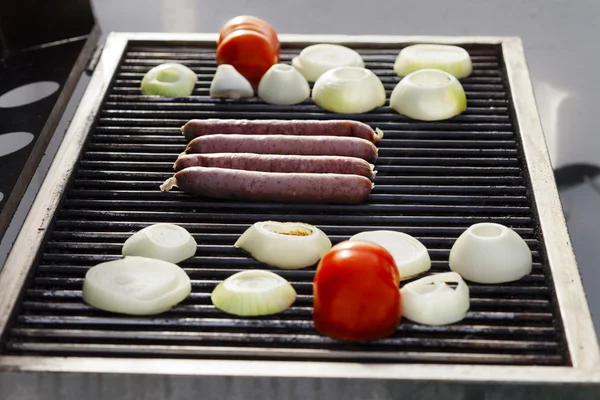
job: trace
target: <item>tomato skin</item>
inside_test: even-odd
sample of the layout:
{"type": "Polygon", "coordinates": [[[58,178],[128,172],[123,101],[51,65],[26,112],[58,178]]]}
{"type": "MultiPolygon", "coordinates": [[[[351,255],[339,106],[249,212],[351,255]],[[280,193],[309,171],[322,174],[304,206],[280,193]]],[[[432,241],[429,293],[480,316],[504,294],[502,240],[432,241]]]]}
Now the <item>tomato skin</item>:
{"type": "Polygon", "coordinates": [[[250,16],[239,16],[228,21],[221,29],[219,38],[217,42],[217,64],[230,64],[256,87],[262,77],[271,66],[279,62],[280,52],[280,43],[274,29],[266,22],[258,18],[250,16]]]}
{"type": "Polygon", "coordinates": [[[322,334],[335,339],[351,341],[360,341],[381,339],[393,333],[396,329],[401,317],[401,301],[399,287],[400,277],[392,256],[382,247],[373,243],[358,241],[344,241],[333,247],[319,262],[313,284],[314,306],[313,322],[316,329],[322,334]]]}
{"type": "Polygon", "coordinates": [[[260,80],[267,70],[278,61],[278,55],[274,52],[265,35],[254,31],[244,30],[238,30],[228,35],[217,49],[216,57],[218,64],[228,64],[233,65],[235,69],[247,79],[248,79],[253,86],[257,86],[260,80]]]}
{"type": "Polygon", "coordinates": [[[280,43],[278,39],[277,34],[273,27],[265,21],[256,17],[250,16],[238,16],[226,22],[222,28],[221,27],[219,38],[217,42],[217,46],[231,33],[237,30],[252,30],[266,35],[269,39],[273,48],[279,55],[280,47],[280,43]]]}

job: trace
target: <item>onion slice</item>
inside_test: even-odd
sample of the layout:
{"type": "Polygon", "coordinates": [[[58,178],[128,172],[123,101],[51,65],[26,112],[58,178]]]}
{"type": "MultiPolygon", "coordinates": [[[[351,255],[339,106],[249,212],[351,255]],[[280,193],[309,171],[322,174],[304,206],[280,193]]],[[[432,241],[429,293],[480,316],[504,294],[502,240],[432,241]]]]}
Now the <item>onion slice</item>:
{"type": "Polygon", "coordinates": [[[227,98],[236,99],[254,97],[254,92],[252,86],[248,80],[235,69],[232,65],[226,64],[218,65],[209,90],[210,97],[217,98],[227,98]]]}
{"type": "Polygon", "coordinates": [[[350,114],[351,113],[364,113],[384,105],[386,100],[386,94],[385,89],[380,79],[371,71],[367,69],[359,67],[340,67],[328,71],[321,75],[314,85],[313,89],[312,98],[315,103],[326,110],[338,113],[350,114]]]}
{"type": "Polygon", "coordinates": [[[315,82],[321,75],[330,70],[339,67],[345,66],[364,67],[364,62],[361,57],[356,51],[344,46],[333,44],[315,44],[304,48],[298,56],[293,58],[292,63],[293,67],[299,71],[309,82],[315,82]]]}
{"type": "Polygon", "coordinates": [[[193,256],[196,253],[197,243],[187,230],[177,225],[165,223],[159,223],[144,228],[127,239],[122,248],[122,254],[125,256],[139,256],[158,259],[173,263],[177,263],[193,256]]]}
{"type": "Polygon", "coordinates": [[[428,276],[412,282],[405,284],[400,291],[402,296],[403,316],[410,320],[421,324],[430,325],[445,325],[460,321],[464,318],[469,308],[469,288],[459,274],[452,272],[448,272],[439,274],[428,276]],[[454,289],[448,283],[455,283],[458,285],[454,289]]]}
{"type": "Polygon", "coordinates": [[[276,314],[290,307],[296,299],[296,292],[290,283],[282,277],[272,272],[264,270],[246,270],[235,274],[227,278],[216,286],[211,295],[212,302],[215,307],[230,314],[241,316],[259,316],[276,314]]]}
{"type": "Polygon", "coordinates": [[[181,64],[175,63],[166,63],[157,66],[149,70],[142,79],[141,86],[141,91],[143,95],[152,95],[168,97],[183,97],[191,95],[197,81],[197,75],[189,68],[181,64]]]}
{"type": "Polygon", "coordinates": [[[301,73],[291,66],[284,64],[275,64],[266,72],[261,79],[258,88],[258,95],[265,103],[280,105],[290,105],[300,103],[308,98],[310,94],[310,88],[308,82],[301,73]]]}
{"type": "Polygon", "coordinates": [[[472,71],[472,64],[471,59],[467,51],[461,47],[448,45],[422,44],[417,44],[405,48],[401,50],[396,59],[394,65],[394,72],[401,77],[422,69],[438,69],[453,75],[458,79],[464,78],[470,75],[472,71]]]}
{"type": "Polygon", "coordinates": [[[431,265],[430,257],[426,247],[416,239],[409,235],[399,232],[387,230],[379,230],[377,231],[365,231],[352,236],[349,240],[357,240],[373,242],[385,248],[393,257],[402,280],[410,278],[420,274],[430,269],[431,265]]]}
{"type": "Polygon", "coordinates": [[[332,246],[331,242],[324,232],[312,225],[296,222],[261,221],[254,224],[243,233],[233,246],[246,251],[259,261],[269,265],[283,269],[299,269],[316,264],[319,260],[332,246]]]}
{"type": "Polygon", "coordinates": [[[127,257],[118,260],[101,263],[88,270],[85,277],[82,294],[83,300],[92,306],[103,310],[117,313],[133,315],[149,315],[158,314],[168,310],[186,298],[191,293],[191,283],[187,274],[178,266],[166,261],[142,257],[127,257]]]}
{"type": "Polygon", "coordinates": [[[487,284],[504,283],[518,280],[530,273],[532,269],[532,255],[528,246],[521,236],[511,229],[503,225],[495,223],[479,223],[471,226],[461,234],[452,247],[449,258],[450,269],[458,273],[464,278],[470,281],[487,284]]]}
{"type": "Polygon", "coordinates": [[[448,119],[464,112],[467,107],[466,95],[460,82],[453,76],[443,71],[434,69],[423,69],[408,75],[399,82],[392,92],[390,99],[390,107],[399,113],[416,120],[433,121],[448,119]]]}

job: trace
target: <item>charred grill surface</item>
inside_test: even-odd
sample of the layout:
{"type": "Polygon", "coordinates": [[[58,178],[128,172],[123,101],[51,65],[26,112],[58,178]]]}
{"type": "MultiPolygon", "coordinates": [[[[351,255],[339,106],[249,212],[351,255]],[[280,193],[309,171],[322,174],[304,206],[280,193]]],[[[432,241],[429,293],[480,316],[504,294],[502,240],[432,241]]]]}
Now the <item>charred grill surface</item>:
{"type": "MultiPolygon", "coordinates": [[[[171,46],[148,43],[128,47],[64,198],[3,341],[3,354],[129,357],[285,359],[525,365],[570,365],[542,240],[537,229],[537,219],[513,113],[500,47],[487,45],[467,46],[474,63],[473,75],[462,80],[468,99],[468,111],[452,120],[433,123],[413,121],[384,107],[362,115],[338,115],[325,112],[309,101],[295,106],[271,106],[254,99],[243,101],[210,100],[207,91],[216,68],[214,49],[171,46]],[[448,255],[453,242],[470,224],[487,221],[505,224],[523,236],[533,252],[533,273],[518,282],[498,285],[471,284],[471,310],[465,320],[450,326],[428,327],[403,320],[395,334],[384,340],[366,343],[343,343],[318,335],[312,326],[311,289],[314,268],[296,271],[275,271],[292,282],[299,296],[294,306],[277,316],[241,319],[221,313],[210,304],[210,293],[219,281],[240,270],[265,267],[231,245],[251,223],[267,219],[317,224],[335,243],[363,230],[392,229],[411,234],[428,246],[433,263],[431,272],[448,271],[448,255]],[[157,186],[173,174],[172,164],[187,144],[179,128],[192,118],[305,119],[355,119],[382,129],[386,135],[380,142],[375,187],[367,203],[359,205],[308,205],[252,203],[206,200],[176,191],[161,193],[157,186]],[[193,280],[193,292],[186,301],[163,315],[141,318],[115,315],[91,308],[80,299],[84,273],[96,263],[119,258],[122,244],[133,232],[158,221],[176,223],[191,231],[199,245],[196,256],[180,264],[193,280]],[[192,96],[176,100],[145,97],[138,92],[145,71],[162,62],[180,62],[192,68],[200,78],[192,96]]],[[[357,48],[370,68],[381,78],[389,95],[398,80],[392,69],[398,48],[363,49],[357,48]]],[[[283,46],[282,61],[288,63],[301,49],[283,46]]]]}

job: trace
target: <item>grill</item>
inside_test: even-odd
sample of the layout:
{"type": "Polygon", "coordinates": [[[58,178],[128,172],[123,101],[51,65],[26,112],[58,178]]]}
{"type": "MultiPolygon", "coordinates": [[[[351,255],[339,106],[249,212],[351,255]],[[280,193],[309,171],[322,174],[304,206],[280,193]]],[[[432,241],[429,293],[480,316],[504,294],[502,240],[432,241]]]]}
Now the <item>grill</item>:
{"type": "MultiPolygon", "coordinates": [[[[21,261],[25,267],[0,282],[0,311],[0,333],[4,325],[0,362],[27,370],[27,360],[66,360],[68,366],[95,359],[93,369],[73,368],[77,372],[113,372],[134,362],[138,373],[152,364],[154,373],[163,373],[160,362],[197,369],[201,363],[214,366],[206,373],[218,375],[219,366],[254,365],[251,376],[261,375],[261,366],[304,366],[315,371],[329,364],[345,370],[338,378],[353,376],[349,366],[375,364],[379,379],[410,379],[403,373],[431,367],[430,381],[439,380],[450,371],[507,371],[517,381],[537,379],[522,372],[543,370],[572,383],[581,379],[580,366],[597,371],[595,355],[581,356],[581,348],[597,352],[593,331],[552,182],[539,179],[548,165],[536,115],[523,115],[523,106],[532,99],[518,39],[455,39],[472,54],[474,73],[462,81],[468,97],[468,111],[452,120],[434,123],[414,122],[384,107],[367,114],[340,115],[324,112],[310,101],[294,106],[270,106],[257,101],[226,101],[210,99],[207,92],[216,67],[213,42],[184,36],[171,41],[151,36],[112,35],[75,120],[53,167],[55,183],[49,178],[40,191],[49,195],[35,202],[48,205],[34,209],[25,224],[37,227],[35,249],[21,261]],[[403,320],[393,336],[371,343],[344,343],[318,335],[312,325],[312,280],[315,268],[296,271],[275,271],[292,282],[299,296],[293,307],[276,316],[239,319],[216,310],[210,303],[210,293],[219,281],[240,270],[265,267],[231,245],[250,224],[264,220],[303,221],[320,227],[335,243],[363,230],[390,229],[409,233],[423,242],[430,251],[433,272],[447,271],[450,247],[461,232],[475,222],[497,222],[509,226],[523,236],[533,253],[533,273],[518,282],[499,285],[471,285],[471,308],[465,321],[445,327],[428,327],[403,320]],[[176,191],[161,194],[157,187],[172,174],[172,163],[187,143],[178,129],[191,118],[308,119],[355,119],[383,129],[374,189],[366,205],[306,205],[205,200],[176,191]],[[196,256],[180,264],[192,278],[193,292],[183,303],[163,315],[143,318],[119,316],[90,308],[80,299],[84,273],[96,263],[119,258],[122,243],[132,232],[156,222],[174,222],[190,230],[199,244],[196,256]],[[149,68],[163,62],[183,62],[200,75],[193,96],[181,99],[154,99],[139,95],[140,79],[149,68]],[[575,318],[581,330],[568,329],[575,318]]],[[[286,37],[283,41],[282,61],[288,63],[308,42],[335,41],[351,45],[382,80],[389,95],[398,80],[392,68],[397,51],[408,43],[449,39],[347,38],[286,37]]],[[[498,379],[489,373],[483,377],[460,377],[465,380],[498,379]]],[[[302,376],[280,370],[265,375],[302,376]]],[[[28,240],[20,238],[13,253],[28,240]]],[[[364,369],[358,378],[368,378],[364,369]]]]}

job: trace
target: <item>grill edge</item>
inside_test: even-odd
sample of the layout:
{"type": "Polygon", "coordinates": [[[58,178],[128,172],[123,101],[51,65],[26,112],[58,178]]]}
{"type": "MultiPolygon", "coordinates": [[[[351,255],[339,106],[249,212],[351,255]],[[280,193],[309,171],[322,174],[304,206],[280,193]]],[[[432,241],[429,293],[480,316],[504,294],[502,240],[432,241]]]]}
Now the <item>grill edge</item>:
{"type": "MultiPolygon", "coordinates": [[[[537,165],[533,165],[534,168],[531,168],[532,159],[527,159],[530,165],[530,172],[532,176],[532,180],[534,184],[536,183],[535,176],[541,168],[542,171],[544,166],[542,162],[541,163],[537,165]]],[[[560,285],[559,279],[555,279],[557,282],[556,287],[557,285],[557,291],[558,296],[557,297],[560,304],[561,301],[565,302],[563,294],[558,288],[560,285]]],[[[527,142],[532,138],[528,137],[525,137],[524,140],[523,146],[526,152],[527,152],[527,146],[531,146],[531,144],[527,142]]],[[[552,261],[553,256],[556,257],[556,249],[552,250],[554,251],[549,251],[549,259],[551,263],[552,261]]],[[[531,125],[531,121],[519,121],[521,126],[521,128],[522,132],[524,128],[523,125],[531,125]]],[[[564,253],[562,253],[562,257],[568,259],[571,254],[572,256],[572,253],[570,253],[569,249],[564,253]]],[[[539,196],[539,194],[536,198],[536,202],[537,202],[540,209],[541,210],[545,209],[540,205],[539,197],[547,197],[545,196],[539,196]]],[[[504,43],[505,50],[504,54],[507,55],[507,51],[507,47],[511,47],[506,44],[511,42],[507,39],[504,43]]],[[[570,263],[571,264],[573,268],[568,272],[571,272],[576,271],[576,267],[575,267],[572,259],[571,258],[570,263]]],[[[581,359],[579,356],[582,354],[575,354],[574,357],[574,361],[580,361],[581,359]]],[[[595,361],[592,357],[588,357],[590,366],[591,365],[593,365],[595,361]]],[[[583,320],[585,321],[580,321],[579,326],[584,325],[584,329],[588,321],[583,320]]],[[[569,337],[573,335],[573,333],[569,331],[568,326],[566,323],[567,327],[567,337],[569,337]]],[[[13,359],[10,357],[2,357],[0,360],[1,360],[5,361],[13,359]]],[[[585,301],[583,299],[584,311],[584,315],[587,310],[587,308],[585,305],[585,301]]],[[[67,176],[63,175],[61,178],[65,183],[67,176]]],[[[592,341],[591,346],[593,350],[595,343],[595,341],[592,341]]],[[[117,36],[112,39],[122,39],[122,37],[118,37],[118,34],[117,36]]],[[[344,40],[342,41],[351,41],[353,40],[348,40],[348,38],[343,38],[344,40]]],[[[545,221],[542,221],[542,231],[544,228],[544,223],[545,221]]],[[[507,59],[507,64],[510,64],[511,59],[507,59]]],[[[351,38],[359,41],[362,39],[360,38],[351,38]]],[[[564,369],[562,368],[555,368],[556,371],[564,369]]],[[[517,114],[519,114],[518,103],[517,105],[517,114]]],[[[513,99],[517,99],[519,97],[517,96],[513,96],[513,99]]],[[[563,311],[563,318],[565,313],[564,309],[560,309],[563,311]]],[[[121,45],[124,45],[124,41],[121,41],[121,45]]],[[[62,150],[59,154],[59,156],[63,154],[62,150]]],[[[515,45],[515,43],[512,43],[512,47],[516,46],[515,45]]],[[[53,166],[53,170],[54,170],[56,166],[54,164],[53,166]]],[[[590,345],[590,343],[583,343],[586,345],[590,345]]],[[[566,375],[562,374],[563,378],[569,374],[566,375]]],[[[539,143],[535,143],[537,144],[535,145],[539,147],[539,143]]],[[[552,204],[550,205],[556,206],[556,203],[552,204]]],[[[564,247],[564,243],[563,245],[562,243],[560,247],[564,247]]],[[[110,49],[107,45],[107,50],[111,50],[110,49]]],[[[436,369],[435,366],[432,366],[434,370],[436,369]]],[[[436,41],[440,42],[443,40],[437,40],[436,41]]],[[[323,40],[320,36],[319,40],[323,40]]],[[[538,156],[538,159],[535,161],[540,161],[538,156]]],[[[54,201],[58,201],[56,197],[54,201]]],[[[539,216],[543,220],[542,215],[539,216]]],[[[23,359],[27,359],[27,357],[23,357],[23,359]]],[[[387,40],[392,40],[389,38],[387,38],[387,40]]],[[[429,40],[434,40],[431,38],[429,38],[429,40]]],[[[547,155],[546,157],[546,164],[547,162],[547,155]]],[[[44,186],[46,186],[46,182],[45,181],[44,186]]],[[[468,370],[467,366],[464,367],[468,370]]],[[[362,40],[368,40],[363,38],[362,40]]],[[[493,39],[495,41],[499,39],[493,39]]],[[[121,40],[116,40],[116,42],[117,42],[121,40]]],[[[555,272],[553,267],[553,273],[555,272]]],[[[0,322],[4,322],[1,319],[0,322]]],[[[4,324],[0,324],[1,327],[4,324]]],[[[571,368],[567,370],[571,371],[571,368]]],[[[436,377],[432,377],[433,380],[436,377]]],[[[413,40],[416,41],[421,41],[419,40],[413,40]]],[[[555,235],[549,235],[552,236],[557,236],[555,235]]],[[[509,51],[511,49],[509,48],[508,48],[509,51]]],[[[539,130],[539,127],[536,129],[539,130]]],[[[515,50],[519,50],[518,48],[515,50]]],[[[510,73],[510,69],[509,67],[509,71],[510,73]]],[[[524,72],[526,73],[526,69],[524,72]]],[[[520,71],[518,72],[522,72],[524,71],[520,71]]],[[[509,73],[509,77],[510,79],[510,75],[509,73]]],[[[542,157],[542,161],[544,161],[543,159],[542,157]]],[[[534,377],[531,378],[535,379],[534,377]]],[[[395,39],[398,40],[398,38],[395,39]]],[[[578,300],[581,301],[581,299],[578,300]]],[[[2,318],[1,315],[0,318],[2,318]]],[[[586,341],[589,342],[589,340],[586,341]]],[[[114,44],[115,40],[113,43],[114,44]]],[[[535,187],[534,190],[535,192],[535,187]]],[[[552,263],[551,266],[552,268],[552,263]]],[[[4,300],[6,299],[1,299],[4,300]]],[[[593,334],[593,329],[592,332],[593,334]]],[[[575,377],[570,377],[573,378],[575,377]]]]}

